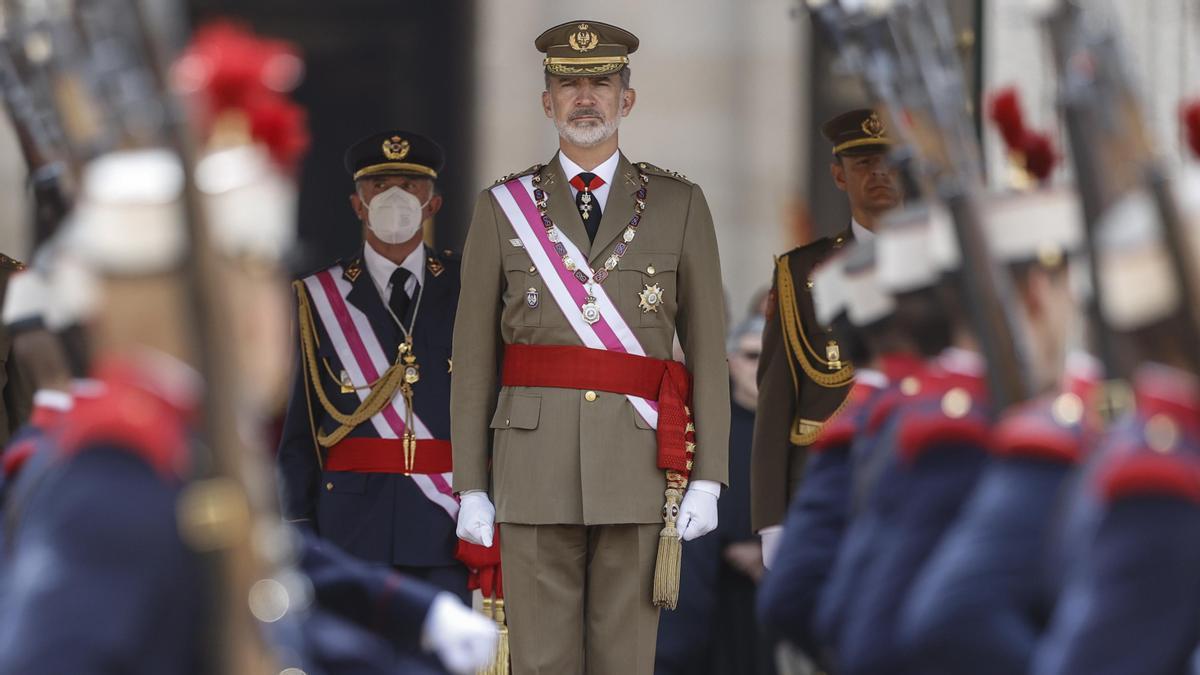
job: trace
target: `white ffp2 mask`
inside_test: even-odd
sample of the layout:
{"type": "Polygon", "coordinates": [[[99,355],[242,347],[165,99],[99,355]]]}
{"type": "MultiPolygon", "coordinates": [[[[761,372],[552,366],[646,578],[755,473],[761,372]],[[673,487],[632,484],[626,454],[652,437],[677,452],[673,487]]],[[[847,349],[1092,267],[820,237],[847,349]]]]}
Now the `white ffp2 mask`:
{"type": "Polygon", "coordinates": [[[391,245],[407,241],[413,237],[421,227],[424,204],[419,201],[417,197],[397,186],[393,186],[373,197],[368,205],[368,222],[370,228],[380,240],[391,245]]]}

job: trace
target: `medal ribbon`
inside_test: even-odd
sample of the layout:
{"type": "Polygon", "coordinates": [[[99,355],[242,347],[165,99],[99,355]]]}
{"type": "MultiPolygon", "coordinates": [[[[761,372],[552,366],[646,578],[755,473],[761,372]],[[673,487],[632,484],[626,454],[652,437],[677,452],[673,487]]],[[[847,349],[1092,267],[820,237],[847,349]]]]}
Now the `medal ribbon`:
{"type": "MultiPolygon", "coordinates": [[[[374,382],[389,366],[389,362],[364,313],[344,301],[351,288],[350,284],[342,277],[340,265],[303,279],[322,324],[325,328],[340,362],[355,383],[374,382]]],[[[453,519],[457,519],[458,503],[453,493],[451,472],[436,474],[413,474],[409,476],[416,484],[426,498],[441,508],[453,519]]],[[[389,405],[370,419],[380,438],[402,440],[406,428],[404,422],[407,412],[402,395],[398,393],[389,405]]],[[[413,412],[414,431],[418,439],[429,440],[434,438],[426,425],[413,412]]],[[[363,400],[370,391],[361,388],[354,391],[363,400]]]]}
{"type": "MultiPolygon", "coordinates": [[[[646,352],[600,283],[592,285],[592,293],[601,316],[599,321],[590,325],[581,317],[580,308],[587,300],[587,290],[572,272],[567,270],[542,224],[542,218],[534,203],[532,176],[524,176],[493,187],[491,191],[532,260],[551,295],[584,345],[590,348],[646,356],[646,352]]],[[[628,399],[642,418],[654,429],[658,427],[658,407],[656,402],[628,394],[628,399]]],[[[583,274],[590,278],[594,274],[587,261],[572,241],[560,232],[560,241],[583,274]]]]}

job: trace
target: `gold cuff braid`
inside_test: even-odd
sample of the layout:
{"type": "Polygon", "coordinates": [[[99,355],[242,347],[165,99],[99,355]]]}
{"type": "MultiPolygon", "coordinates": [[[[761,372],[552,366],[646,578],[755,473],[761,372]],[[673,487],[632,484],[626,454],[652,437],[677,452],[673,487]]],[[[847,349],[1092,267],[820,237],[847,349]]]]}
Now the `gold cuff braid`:
{"type": "Polygon", "coordinates": [[[340,425],[330,434],[317,433],[317,441],[320,447],[328,448],[340,441],[356,427],[369,419],[390,403],[404,379],[404,368],[397,359],[379,378],[357,409],[349,415],[343,413],[330,401],[321,385],[321,374],[317,359],[317,334],[311,308],[303,282],[297,281],[292,283],[296,291],[298,300],[298,320],[304,369],[324,411],[340,425]]]}

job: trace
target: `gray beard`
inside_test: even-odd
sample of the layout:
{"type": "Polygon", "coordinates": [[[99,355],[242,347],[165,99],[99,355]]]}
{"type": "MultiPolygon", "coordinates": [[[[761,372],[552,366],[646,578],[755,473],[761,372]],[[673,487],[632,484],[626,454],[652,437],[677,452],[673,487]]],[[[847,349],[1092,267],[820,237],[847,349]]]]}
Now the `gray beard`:
{"type": "Polygon", "coordinates": [[[573,125],[569,122],[561,123],[555,118],[555,125],[559,135],[566,139],[573,145],[584,148],[589,148],[597,146],[605,142],[617,132],[620,122],[620,117],[616,116],[610,121],[600,124],[590,124],[583,126],[573,125]]]}

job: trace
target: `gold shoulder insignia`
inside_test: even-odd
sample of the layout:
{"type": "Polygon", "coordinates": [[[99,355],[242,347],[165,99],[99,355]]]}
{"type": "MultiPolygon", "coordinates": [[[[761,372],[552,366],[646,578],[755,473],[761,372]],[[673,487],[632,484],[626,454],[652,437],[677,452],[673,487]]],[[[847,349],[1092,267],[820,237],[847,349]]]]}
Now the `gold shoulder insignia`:
{"type": "Polygon", "coordinates": [[[517,178],[534,173],[536,171],[543,165],[540,164],[535,164],[522,171],[508,174],[501,177],[493,183],[493,187],[499,185],[512,179],[517,178]]]}
{"type": "Polygon", "coordinates": [[[434,277],[440,276],[445,270],[445,268],[441,260],[431,256],[427,258],[427,266],[429,270],[434,277]]]}
{"type": "Polygon", "coordinates": [[[343,266],[343,278],[352,283],[354,283],[362,271],[361,262],[361,258],[356,258],[348,264],[343,266]]]}
{"type": "Polygon", "coordinates": [[[692,185],[692,182],[688,180],[686,176],[678,172],[662,168],[646,162],[641,162],[637,164],[638,168],[647,174],[660,176],[674,179],[687,185],[692,185]]]}
{"type": "Polygon", "coordinates": [[[25,264],[15,259],[1,253],[0,254],[0,269],[3,269],[13,271],[21,271],[27,268],[25,264]]]}

